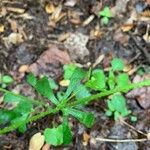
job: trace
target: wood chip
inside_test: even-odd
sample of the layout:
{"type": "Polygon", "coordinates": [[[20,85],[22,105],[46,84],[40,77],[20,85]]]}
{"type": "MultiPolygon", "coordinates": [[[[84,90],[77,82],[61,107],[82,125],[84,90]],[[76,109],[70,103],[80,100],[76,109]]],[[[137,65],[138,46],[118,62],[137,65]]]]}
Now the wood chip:
{"type": "Polygon", "coordinates": [[[21,8],[11,7],[6,7],[6,10],[12,12],[21,14],[25,12],[25,9],[21,8]]]}
{"type": "Polygon", "coordinates": [[[86,26],[91,22],[92,22],[95,17],[94,15],[91,15],[83,22],[82,26],[86,26]]]}
{"type": "Polygon", "coordinates": [[[56,9],[54,5],[51,3],[50,3],[45,6],[45,10],[48,14],[52,14],[55,10],[56,9]]]}
{"type": "Polygon", "coordinates": [[[29,66],[27,65],[24,65],[20,66],[18,70],[20,73],[24,73],[29,72],[29,66]]]}
{"type": "Polygon", "coordinates": [[[0,24],[0,33],[4,32],[4,25],[2,24],[0,24]]]}

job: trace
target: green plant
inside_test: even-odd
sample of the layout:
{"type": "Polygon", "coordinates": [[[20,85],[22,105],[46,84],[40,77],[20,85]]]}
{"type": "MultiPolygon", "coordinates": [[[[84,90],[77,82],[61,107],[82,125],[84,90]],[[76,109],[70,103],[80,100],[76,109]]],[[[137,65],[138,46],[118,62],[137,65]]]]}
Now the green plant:
{"type": "Polygon", "coordinates": [[[112,16],[112,14],[109,8],[110,7],[105,6],[102,11],[99,12],[99,16],[102,17],[101,22],[102,20],[102,24],[107,25],[108,24],[110,19],[112,16]]]}
{"type": "MultiPolygon", "coordinates": [[[[62,112],[62,123],[52,122],[53,125],[50,129],[49,127],[44,130],[45,141],[50,144],[55,146],[63,144],[69,144],[72,139],[72,134],[71,129],[69,125],[69,117],[72,116],[78,120],[88,128],[90,128],[94,124],[95,118],[93,113],[86,111],[84,106],[95,100],[100,100],[105,97],[111,96],[111,100],[108,100],[108,109],[111,114],[117,119],[120,114],[123,118],[131,113],[127,108],[123,93],[125,93],[132,89],[150,85],[150,80],[143,81],[138,83],[131,83],[127,74],[123,73],[122,71],[124,67],[122,59],[114,58],[112,61],[112,67],[110,68],[108,73],[100,69],[86,71],[76,66],[72,65],[64,65],[64,80],[70,80],[69,86],[67,87],[66,91],[59,91],[55,94],[52,89],[57,89],[56,86],[58,85],[53,86],[52,82],[49,78],[44,76],[38,79],[32,74],[27,75],[27,82],[40,94],[45,97],[41,100],[38,100],[25,97],[2,88],[0,88],[0,91],[4,93],[3,99],[4,103],[12,104],[10,109],[4,108],[0,110],[0,125],[5,126],[6,124],[10,124],[9,126],[1,129],[0,134],[4,134],[11,131],[17,129],[21,132],[23,132],[27,129],[26,124],[37,120],[45,116],[62,112]],[[44,110],[40,113],[39,110],[44,110]]],[[[133,116],[131,116],[133,121],[137,119],[133,116]]]]}
{"type": "Polygon", "coordinates": [[[12,77],[8,75],[0,75],[0,84],[2,88],[5,88],[14,81],[12,77]]]}

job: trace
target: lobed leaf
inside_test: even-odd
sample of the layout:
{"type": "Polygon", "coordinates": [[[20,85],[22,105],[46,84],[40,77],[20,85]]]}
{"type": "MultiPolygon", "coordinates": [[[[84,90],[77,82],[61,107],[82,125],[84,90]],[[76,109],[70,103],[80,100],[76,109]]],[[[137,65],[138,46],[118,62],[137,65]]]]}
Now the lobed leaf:
{"type": "Polygon", "coordinates": [[[27,75],[27,83],[28,83],[34,87],[35,87],[35,86],[37,82],[37,80],[33,73],[31,73],[27,75]]]}
{"type": "Polygon", "coordinates": [[[122,71],[124,69],[124,65],[123,60],[118,58],[114,58],[111,62],[112,67],[114,71],[122,71]]]}
{"type": "Polygon", "coordinates": [[[93,71],[91,79],[88,81],[87,80],[86,86],[92,88],[90,89],[98,90],[102,91],[105,90],[106,86],[106,80],[105,75],[103,71],[104,70],[97,69],[93,71]]]}
{"type": "Polygon", "coordinates": [[[42,95],[46,97],[53,103],[54,103],[56,106],[59,102],[56,97],[55,97],[53,92],[50,86],[49,81],[47,77],[42,77],[44,78],[39,79],[36,84],[35,87],[38,92],[42,95]]]}
{"type": "Polygon", "coordinates": [[[86,112],[81,111],[76,109],[71,108],[67,108],[66,110],[65,108],[65,112],[66,112],[71,115],[78,119],[79,121],[87,127],[90,128],[92,127],[95,121],[94,115],[92,113],[86,112]]]}

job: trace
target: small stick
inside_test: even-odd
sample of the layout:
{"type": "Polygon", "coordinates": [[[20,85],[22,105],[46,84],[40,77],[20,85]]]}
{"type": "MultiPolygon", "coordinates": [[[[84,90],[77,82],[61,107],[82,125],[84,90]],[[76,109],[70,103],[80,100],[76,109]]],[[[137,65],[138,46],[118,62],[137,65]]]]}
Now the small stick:
{"type": "Polygon", "coordinates": [[[120,139],[115,139],[101,138],[99,137],[95,139],[98,141],[105,142],[109,142],[120,143],[133,142],[141,142],[148,141],[148,139],[147,138],[137,139],[126,139],[118,140],[120,139]]]}

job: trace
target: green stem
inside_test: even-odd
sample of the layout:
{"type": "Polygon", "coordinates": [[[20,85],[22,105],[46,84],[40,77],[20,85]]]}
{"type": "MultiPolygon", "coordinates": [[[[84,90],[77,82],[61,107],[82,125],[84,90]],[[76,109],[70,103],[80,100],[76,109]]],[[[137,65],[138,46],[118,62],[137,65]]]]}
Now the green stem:
{"type": "Polygon", "coordinates": [[[42,112],[39,114],[33,116],[24,121],[19,123],[20,124],[16,123],[18,124],[13,124],[0,130],[0,135],[7,133],[16,129],[23,124],[26,124],[37,120],[46,116],[46,115],[58,113],[56,112],[60,111],[56,108],[57,109],[49,109],[48,111],[42,112]]]}
{"type": "MultiPolygon", "coordinates": [[[[138,88],[145,86],[150,86],[150,80],[146,80],[138,83],[133,83],[128,86],[124,88],[118,88],[118,87],[114,89],[107,91],[96,94],[82,99],[78,100],[74,102],[67,103],[65,106],[64,104],[61,108],[60,106],[53,109],[49,109],[48,111],[42,112],[40,114],[33,116],[29,118],[25,121],[18,124],[14,124],[5,128],[0,130],[0,135],[12,131],[16,129],[21,125],[25,123],[27,123],[35,121],[47,115],[51,114],[55,114],[59,111],[64,109],[64,108],[77,106],[78,105],[85,105],[94,100],[100,100],[100,98],[108,96],[118,92],[128,92],[130,90],[138,88]]],[[[0,91],[10,93],[12,94],[13,93],[6,90],[0,88],[0,91]]],[[[18,95],[19,97],[21,96],[19,95],[18,95]]]]}
{"type": "Polygon", "coordinates": [[[81,99],[78,100],[70,103],[66,106],[70,107],[73,107],[79,105],[85,105],[89,103],[89,102],[97,99],[98,100],[103,97],[105,97],[113,94],[119,92],[126,92],[126,93],[130,90],[131,90],[145,86],[150,86],[150,80],[146,80],[138,83],[133,83],[128,86],[124,88],[121,87],[121,88],[118,87],[111,90],[102,92],[94,95],[92,95],[88,97],[81,99]]]}

